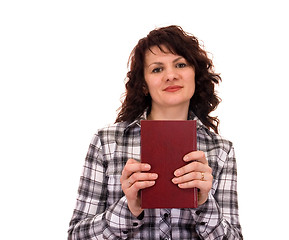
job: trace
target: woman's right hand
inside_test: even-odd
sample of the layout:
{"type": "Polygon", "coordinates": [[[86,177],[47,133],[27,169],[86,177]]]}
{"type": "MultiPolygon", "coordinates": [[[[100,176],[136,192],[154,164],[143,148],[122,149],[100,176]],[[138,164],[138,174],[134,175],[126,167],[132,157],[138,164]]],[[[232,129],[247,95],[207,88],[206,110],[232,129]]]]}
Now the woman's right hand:
{"type": "Polygon", "coordinates": [[[128,206],[133,215],[137,217],[141,214],[143,210],[141,207],[140,191],[139,190],[153,186],[155,183],[155,181],[158,177],[158,175],[154,173],[147,173],[151,168],[150,164],[141,163],[133,159],[129,159],[126,164],[122,172],[120,180],[123,192],[126,195],[128,206]]]}

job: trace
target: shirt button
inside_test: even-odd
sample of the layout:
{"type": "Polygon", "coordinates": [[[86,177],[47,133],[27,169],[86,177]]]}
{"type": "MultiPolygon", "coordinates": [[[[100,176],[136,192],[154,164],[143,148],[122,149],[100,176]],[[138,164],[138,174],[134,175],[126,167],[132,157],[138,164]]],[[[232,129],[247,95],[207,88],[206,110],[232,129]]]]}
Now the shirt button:
{"type": "Polygon", "coordinates": [[[138,226],[138,224],[139,223],[135,222],[134,221],[133,226],[138,226]]]}
{"type": "Polygon", "coordinates": [[[166,218],[170,215],[167,213],[166,213],[164,214],[164,218],[166,218]]]}
{"type": "Polygon", "coordinates": [[[206,225],[206,222],[200,222],[200,225],[206,225]]]}
{"type": "Polygon", "coordinates": [[[196,213],[198,215],[200,215],[201,211],[199,210],[197,210],[196,213]]]}
{"type": "Polygon", "coordinates": [[[125,234],[128,234],[128,231],[126,230],[121,231],[125,234]]]}

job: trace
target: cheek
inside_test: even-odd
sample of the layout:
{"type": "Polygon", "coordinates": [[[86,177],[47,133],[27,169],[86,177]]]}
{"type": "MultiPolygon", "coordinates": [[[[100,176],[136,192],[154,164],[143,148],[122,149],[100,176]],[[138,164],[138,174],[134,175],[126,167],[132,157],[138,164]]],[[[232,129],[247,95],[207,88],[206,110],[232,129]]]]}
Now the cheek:
{"type": "Polygon", "coordinates": [[[191,84],[192,86],[193,91],[195,91],[195,80],[193,80],[191,84]]]}
{"type": "Polygon", "coordinates": [[[192,89],[191,94],[191,96],[192,98],[195,92],[195,85],[192,89]]]}
{"type": "Polygon", "coordinates": [[[193,96],[195,92],[195,81],[194,74],[191,79],[194,79],[190,81],[190,83],[191,95],[193,96]]]}
{"type": "Polygon", "coordinates": [[[155,91],[159,88],[160,88],[159,83],[157,80],[158,79],[150,78],[146,80],[146,82],[148,89],[150,92],[155,91]]]}

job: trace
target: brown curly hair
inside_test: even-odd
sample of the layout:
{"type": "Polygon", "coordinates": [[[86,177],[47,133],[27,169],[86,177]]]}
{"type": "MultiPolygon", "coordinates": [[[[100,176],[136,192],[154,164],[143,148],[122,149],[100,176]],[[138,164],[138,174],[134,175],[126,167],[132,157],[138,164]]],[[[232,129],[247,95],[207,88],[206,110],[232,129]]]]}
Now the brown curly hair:
{"type": "Polygon", "coordinates": [[[146,92],[147,87],[144,76],[144,66],[145,54],[147,50],[151,50],[151,47],[158,46],[163,53],[164,50],[161,45],[166,47],[171,53],[184,57],[195,69],[195,92],[190,101],[189,110],[193,111],[196,116],[201,120],[204,125],[218,133],[219,118],[208,116],[212,111],[216,109],[221,100],[217,95],[215,91],[215,84],[218,84],[221,80],[220,75],[214,72],[212,60],[208,58],[207,53],[201,47],[197,38],[194,36],[183,31],[181,27],[173,25],[167,27],[159,28],[152,31],[144,38],[140,39],[138,43],[133,50],[130,56],[129,61],[130,69],[127,74],[127,80],[125,85],[126,89],[123,102],[117,117],[116,122],[126,121],[131,122],[142,115],[145,109],[151,110],[151,97],[146,92]]]}

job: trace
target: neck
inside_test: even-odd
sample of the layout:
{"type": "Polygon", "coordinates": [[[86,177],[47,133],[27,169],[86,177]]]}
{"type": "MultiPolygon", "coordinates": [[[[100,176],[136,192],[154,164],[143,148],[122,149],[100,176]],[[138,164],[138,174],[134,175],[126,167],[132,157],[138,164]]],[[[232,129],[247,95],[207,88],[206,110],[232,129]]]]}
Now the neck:
{"type": "Polygon", "coordinates": [[[187,120],[188,116],[188,106],[184,107],[175,107],[165,108],[158,109],[157,107],[153,107],[153,105],[150,113],[148,117],[148,120],[187,120]]]}

